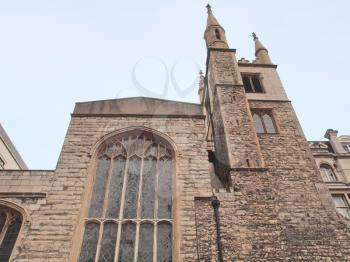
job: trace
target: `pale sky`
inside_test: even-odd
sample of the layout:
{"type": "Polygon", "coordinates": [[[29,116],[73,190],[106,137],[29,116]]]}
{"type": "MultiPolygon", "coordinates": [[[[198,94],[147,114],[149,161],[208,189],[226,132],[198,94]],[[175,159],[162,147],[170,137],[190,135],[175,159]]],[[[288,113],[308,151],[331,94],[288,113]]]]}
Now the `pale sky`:
{"type": "MultiPolygon", "coordinates": [[[[203,37],[206,21],[206,1],[194,0],[149,0],[145,1],[87,0],[0,0],[0,121],[30,169],[51,169],[55,168],[68,126],[75,102],[117,98],[132,96],[154,96],[166,99],[193,102],[198,102],[197,92],[198,70],[205,69],[206,49],[203,37]],[[136,78],[142,85],[144,89],[137,88],[134,83],[136,78]],[[169,86],[165,85],[169,76],[169,86]]],[[[217,18],[225,30],[230,47],[237,49],[237,59],[244,57],[252,61],[255,54],[251,34],[254,30],[269,50],[272,61],[276,64],[285,89],[294,106],[308,140],[321,140],[327,128],[337,129],[340,135],[350,135],[349,107],[350,99],[350,86],[348,77],[350,73],[350,0],[282,0],[219,0],[209,1],[217,18]]]]}

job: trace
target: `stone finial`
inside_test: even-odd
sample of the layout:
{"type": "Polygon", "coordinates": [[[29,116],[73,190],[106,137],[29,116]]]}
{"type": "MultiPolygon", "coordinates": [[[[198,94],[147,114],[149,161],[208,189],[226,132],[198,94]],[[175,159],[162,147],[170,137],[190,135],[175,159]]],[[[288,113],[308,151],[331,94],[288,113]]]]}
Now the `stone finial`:
{"type": "Polygon", "coordinates": [[[256,59],[255,63],[270,64],[272,64],[271,60],[269,56],[267,48],[261,43],[254,31],[252,34],[254,40],[255,46],[255,53],[256,59]]]}
{"type": "Polygon", "coordinates": [[[205,78],[203,74],[203,72],[201,69],[199,72],[199,88],[198,92],[200,100],[200,103],[203,104],[204,102],[204,91],[205,87],[204,78],[205,78]]]}
{"type": "Polygon", "coordinates": [[[212,8],[210,4],[207,4],[206,9],[207,7],[208,13],[211,12],[211,8],[212,8]]]}

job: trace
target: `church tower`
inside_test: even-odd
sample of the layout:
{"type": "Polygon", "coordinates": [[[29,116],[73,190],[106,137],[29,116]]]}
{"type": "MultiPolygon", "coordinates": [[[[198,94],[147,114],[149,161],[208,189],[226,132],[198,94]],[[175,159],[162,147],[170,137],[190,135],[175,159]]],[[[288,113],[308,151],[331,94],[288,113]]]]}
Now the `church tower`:
{"type": "Polygon", "coordinates": [[[217,173],[224,184],[228,185],[230,179],[229,174],[231,168],[259,168],[263,167],[263,161],[249,106],[242,79],[236,58],[236,50],[229,48],[227,42],[224,29],[217,21],[212,12],[210,5],[208,5],[208,21],[204,36],[208,50],[206,74],[207,93],[206,97],[207,101],[203,102],[207,105],[208,118],[215,148],[217,173]],[[215,39],[218,31],[220,40],[215,39]]]}
{"type": "MultiPolygon", "coordinates": [[[[256,58],[252,63],[245,59],[237,61],[235,49],[229,48],[223,27],[219,24],[208,4],[208,20],[204,35],[207,48],[207,62],[202,104],[206,113],[207,137],[213,144],[215,172],[222,184],[222,189],[216,190],[213,205],[215,212],[217,232],[216,239],[211,241],[216,245],[218,261],[269,261],[286,260],[295,261],[301,259],[309,261],[332,260],[350,260],[349,245],[349,222],[344,223],[344,218],[336,212],[326,188],[322,181],[297,118],[277,73],[277,66],[272,63],[267,49],[260,41],[257,35],[253,33],[256,58]]],[[[203,228],[197,228],[199,235],[210,235],[210,222],[203,228]]],[[[199,246],[199,256],[204,259],[214,255],[199,246]]],[[[206,211],[202,208],[197,210],[199,218],[206,211]]]]}

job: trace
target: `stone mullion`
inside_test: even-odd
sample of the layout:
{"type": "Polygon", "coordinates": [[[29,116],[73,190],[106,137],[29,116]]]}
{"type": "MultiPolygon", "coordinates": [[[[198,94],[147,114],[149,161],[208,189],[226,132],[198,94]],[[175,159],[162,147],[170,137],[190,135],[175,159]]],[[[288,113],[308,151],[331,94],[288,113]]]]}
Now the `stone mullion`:
{"type": "MultiPolygon", "coordinates": [[[[157,145],[157,156],[155,180],[155,198],[154,211],[154,215],[153,217],[154,221],[157,221],[158,217],[158,205],[159,187],[159,183],[160,163],[160,147],[158,143],[157,145]]],[[[153,247],[153,261],[156,262],[157,260],[157,222],[154,222],[154,228],[153,247]]]]}
{"type": "Polygon", "coordinates": [[[255,93],[256,92],[255,87],[253,83],[252,76],[249,76],[248,78],[250,82],[252,89],[253,92],[255,93]]]}
{"type": "Polygon", "coordinates": [[[142,188],[143,176],[144,160],[145,156],[144,151],[146,150],[145,146],[146,138],[145,136],[143,139],[142,151],[141,156],[141,164],[139,180],[139,185],[137,201],[137,213],[136,220],[137,218],[136,229],[135,243],[134,258],[134,262],[137,262],[138,258],[138,254],[139,236],[140,224],[138,220],[141,218],[141,196],[142,188]]]}
{"type": "Polygon", "coordinates": [[[267,129],[265,124],[264,117],[263,117],[265,112],[264,111],[260,111],[259,114],[264,130],[264,133],[267,134],[267,129]]]}
{"type": "Polygon", "coordinates": [[[116,245],[114,262],[118,262],[119,254],[120,240],[122,227],[123,217],[124,206],[126,190],[126,186],[128,173],[129,165],[129,155],[131,140],[131,136],[129,136],[128,140],[128,144],[126,156],[126,160],[124,174],[123,186],[122,191],[122,195],[120,201],[119,220],[118,224],[117,241],[116,245]]]}
{"type": "MultiPolygon", "coordinates": [[[[110,159],[110,163],[109,167],[107,180],[106,183],[106,190],[105,192],[103,205],[102,212],[102,218],[106,218],[106,214],[108,202],[110,188],[110,184],[112,176],[114,161],[113,162],[114,156],[114,151],[116,150],[113,150],[112,155],[110,159]]],[[[99,238],[97,246],[97,250],[96,255],[95,262],[99,262],[98,261],[100,255],[102,238],[103,238],[104,224],[104,222],[101,222],[100,225],[99,238]]]]}
{"type": "Polygon", "coordinates": [[[6,218],[2,231],[0,233],[0,246],[1,246],[5,236],[8,229],[8,227],[10,223],[10,215],[8,211],[6,210],[5,209],[6,218]]]}
{"type": "Polygon", "coordinates": [[[99,261],[99,257],[101,245],[103,235],[104,227],[104,222],[100,221],[99,226],[99,235],[97,245],[96,251],[95,262],[98,262],[99,261]]]}

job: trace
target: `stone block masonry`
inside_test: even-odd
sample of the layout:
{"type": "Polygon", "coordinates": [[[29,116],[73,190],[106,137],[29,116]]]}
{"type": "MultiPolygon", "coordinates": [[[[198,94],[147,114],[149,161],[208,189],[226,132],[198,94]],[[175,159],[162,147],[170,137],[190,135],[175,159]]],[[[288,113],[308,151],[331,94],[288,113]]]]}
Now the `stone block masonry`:
{"type": "Polygon", "coordinates": [[[95,144],[105,135],[125,128],[142,127],[148,128],[169,136],[176,146],[176,170],[174,202],[177,211],[174,220],[174,229],[175,245],[179,247],[175,256],[177,261],[194,261],[197,257],[197,244],[195,218],[195,207],[194,196],[211,195],[210,178],[208,171],[208,166],[205,136],[204,119],[179,118],[129,117],[73,117],[71,121],[58,163],[56,171],[46,176],[47,183],[43,184],[41,180],[31,179],[26,182],[19,176],[12,175],[12,179],[5,182],[3,173],[0,179],[0,186],[18,187],[15,191],[19,191],[19,185],[24,191],[27,186],[33,187],[40,186],[36,191],[47,193],[46,198],[28,201],[28,208],[34,211],[30,213],[31,219],[30,224],[26,225],[21,233],[21,244],[18,251],[14,255],[15,261],[74,261],[72,254],[78,255],[76,251],[71,248],[79,249],[81,244],[81,226],[84,222],[82,214],[88,207],[86,192],[90,185],[93,174],[89,173],[89,167],[92,157],[90,153],[95,144]]]}

